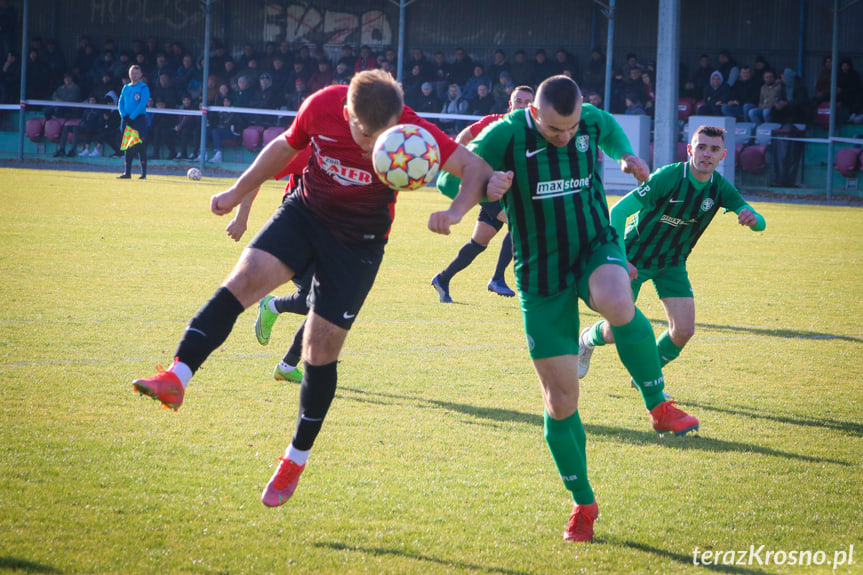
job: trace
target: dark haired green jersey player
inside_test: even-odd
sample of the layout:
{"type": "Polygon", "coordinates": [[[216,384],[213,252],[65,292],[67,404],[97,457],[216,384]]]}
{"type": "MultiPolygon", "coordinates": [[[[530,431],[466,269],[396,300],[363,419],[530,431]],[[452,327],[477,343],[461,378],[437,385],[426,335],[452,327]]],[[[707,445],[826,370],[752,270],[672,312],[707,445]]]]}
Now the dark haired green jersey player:
{"type": "MultiPolygon", "coordinates": [[[[622,168],[643,182],[649,175],[646,163],[634,155],[624,132],[611,115],[583,102],[577,84],[566,76],[553,76],[539,86],[535,102],[525,110],[514,111],[486,129],[469,147],[496,170],[488,186],[488,196],[510,188],[501,200],[512,233],[516,277],[529,351],[541,383],[545,408],[545,438],[565,486],[572,493],[575,504],[564,538],[571,541],[587,541],[593,537],[593,523],[599,512],[586,473],[586,436],[578,411],[578,377],[579,297],[606,318],[615,334],[619,356],[640,389],[656,430],[683,433],[698,428],[698,420],[664,401],[662,373],[650,323],[634,306],[624,254],[619,247],[617,233],[611,226],[597,159],[598,148],[610,159],[619,159],[622,168]]],[[[450,175],[442,175],[439,186],[447,196],[458,190],[450,175]]],[[[448,232],[448,222],[429,220],[432,231],[448,232]]]]}
{"type": "MultiPolygon", "coordinates": [[[[619,201],[611,210],[611,223],[623,239],[630,266],[633,296],[636,300],[641,287],[646,281],[652,281],[668,318],[669,328],[657,338],[656,343],[662,366],[675,359],[692,336],[695,328],[695,309],[693,293],[686,269],[687,258],[703,233],[721,208],[738,214],[738,223],[760,232],[766,228],[765,219],[745,202],[735,187],[714,170],[726,154],[724,128],[701,126],[695,131],[687,148],[690,160],[669,165],[657,170],[647,181],[619,201]],[[623,234],[627,218],[636,215],[623,234]]],[[[584,377],[588,371],[593,347],[615,342],[613,331],[604,320],[584,329],[580,337],[579,377],[584,377]]]]}

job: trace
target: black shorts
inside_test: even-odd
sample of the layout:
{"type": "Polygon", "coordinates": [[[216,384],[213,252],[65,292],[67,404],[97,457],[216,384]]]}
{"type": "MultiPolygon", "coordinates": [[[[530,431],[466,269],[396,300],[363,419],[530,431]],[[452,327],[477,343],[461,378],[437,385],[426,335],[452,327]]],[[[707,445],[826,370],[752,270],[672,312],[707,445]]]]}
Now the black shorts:
{"type": "Polygon", "coordinates": [[[480,203],[480,211],[478,215],[477,221],[485,223],[493,227],[498,231],[502,228],[503,224],[497,217],[502,210],[502,206],[498,200],[493,202],[484,202],[480,203]]]}
{"type": "Polygon", "coordinates": [[[336,237],[325,227],[312,217],[295,194],[289,195],[248,246],[270,253],[292,269],[297,276],[301,276],[314,266],[314,279],[309,300],[309,308],[325,319],[346,330],[350,329],[374,282],[383,257],[385,242],[377,242],[365,244],[349,244],[336,237]]]}

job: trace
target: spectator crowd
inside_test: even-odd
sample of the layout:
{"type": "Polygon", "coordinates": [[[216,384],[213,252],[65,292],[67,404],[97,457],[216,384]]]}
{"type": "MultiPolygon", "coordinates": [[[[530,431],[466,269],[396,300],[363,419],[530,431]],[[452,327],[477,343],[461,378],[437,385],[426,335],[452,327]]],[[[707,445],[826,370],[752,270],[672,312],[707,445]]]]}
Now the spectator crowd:
{"type": "MultiPolygon", "coordinates": [[[[235,50],[217,41],[211,52],[209,77],[203,79],[203,57],[192,55],[179,41],[133,40],[127,49],[108,39],[98,48],[85,36],[79,40],[73,60],[69,63],[54,41],[33,38],[27,56],[26,98],[75,103],[115,104],[133,63],[141,66],[151,93],[151,109],[199,110],[206,81],[209,106],[296,111],[309,94],[330,84],[347,84],[355,72],[379,67],[396,76],[399,65],[395,51],[389,48],[376,53],[368,46],[344,46],[334,59],[322,49],[303,45],[295,47],[288,41],[265,43],[261,48],[250,42],[235,50]]],[[[605,98],[605,55],[594,49],[582,68],[577,57],[561,47],[551,56],[539,48],[530,58],[524,50],[516,50],[511,57],[502,49],[496,49],[489,61],[475,60],[460,46],[449,56],[441,49],[429,54],[418,47],[410,51],[401,70],[406,103],[422,114],[483,115],[506,112],[511,92],[519,85],[536,86],[547,77],[560,73],[577,79],[590,103],[601,107],[605,98]]],[[[735,117],[740,121],[808,124],[814,120],[818,105],[830,99],[831,58],[825,58],[812,95],[808,93],[804,80],[788,67],[778,71],[759,55],[752,64],[738,63],[730,52],[723,49],[714,62],[708,54],[701,55],[692,73],[681,65],[679,96],[691,101],[697,114],[735,117]]],[[[56,155],[102,155],[105,143],[119,153],[119,117],[104,111],[88,114],[83,107],[47,106],[44,111],[46,117],[76,118],[81,121],[67,130],[56,155]],[[74,141],[66,152],[66,136],[74,141]]],[[[631,52],[613,73],[608,103],[612,113],[653,115],[655,106],[655,63],[642,61],[631,52]]],[[[197,116],[148,113],[151,158],[200,159],[200,120],[197,116]]],[[[222,142],[238,138],[246,126],[287,126],[292,115],[221,112],[208,114],[207,140],[215,151],[211,161],[221,161],[222,142]]],[[[837,95],[842,121],[863,123],[863,85],[850,59],[841,60],[837,95]]],[[[0,103],[16,103],[19,95],[20,62],[8,42],[5,60],[0,68],[0,103]]],[[[444,130],[453,135],[469,122],[461,118],[433,118],[444,130]]],[[[0,0],[0,17],[5,3],[0,0]]]]}

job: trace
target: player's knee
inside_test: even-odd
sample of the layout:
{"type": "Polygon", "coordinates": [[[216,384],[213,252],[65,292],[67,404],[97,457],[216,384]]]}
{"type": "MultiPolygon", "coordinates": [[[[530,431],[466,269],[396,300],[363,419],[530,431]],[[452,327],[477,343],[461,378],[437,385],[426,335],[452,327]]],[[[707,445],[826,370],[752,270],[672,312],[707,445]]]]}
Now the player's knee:
{"type": "Polygon", "coordinates": [[[693,336],[695,331],[695,325],[674,325],[669,331],[669,335],[674,343],[679,347],[683,347],[693,336]]]}

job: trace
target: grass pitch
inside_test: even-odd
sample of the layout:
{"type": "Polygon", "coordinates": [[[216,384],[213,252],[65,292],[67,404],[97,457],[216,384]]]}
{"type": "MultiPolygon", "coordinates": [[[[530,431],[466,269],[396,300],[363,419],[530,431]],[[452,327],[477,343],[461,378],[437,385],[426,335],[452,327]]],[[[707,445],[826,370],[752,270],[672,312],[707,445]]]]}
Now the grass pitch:
{"type": "MultiPolygon", "coordinates": [[[[434,236],[425,226],[429,213],[447,206],[445,198],[431,191],[402,193],[384,267],[343,351],[337,396],[294,499],[278,510],[263,508],[258,497],[290,439],[296,416],[298,388],[270,378],[300,319],[283,315],[267,348],[256,344],[253,309],[240,316],[232,335],[195,377],[177,414],[131,392],[131,379],[153,374],[155,362],[169,363],[184,326],[227,274],[247,241],[272,212],[282,193],[279,184],[267,185],[256,202],[248,235],[237,245],[223,233],[229,219],[208,213],[209,198],[229,181],[152,175],[147,181],[115,181],[113,175],[4,169],[0,171],[0,548],[0,571],[39,573],[488,573],[512,575],[558,573],[863,573],[863,360],[863,209],[756,202],[769,225],[763,234],[741,229],[733,215],[718,216],[689,261],[697,308],[697,333],[680,358],[666,368],[667,389],[702,422],[700,437],[658,438],[612,347],[598,349],[582,388],[581,413],[588,435],[588,467],[600,507],[594,544],[566,544],[560,538],[572,507],[543,440],[540,392],[525,349],[518,303],[486,292],[500,240],[450,284],[455,304],[441,305],[428,282],[471,235],[475,211],[447,237],[434,236]],[[812,559],[810,566],[790,564],[791,553],[812,559]],[[854,546],[844,565],[833,564],[854,546]],[[759,555],[739,555],[764,545],[759,555]]],[[[644,288],[638,304],[661,332],[665,314],[651,289],[644,288]]],[[[582,310],[582,324],[597,320],[593,311],[582,310]]]]}

